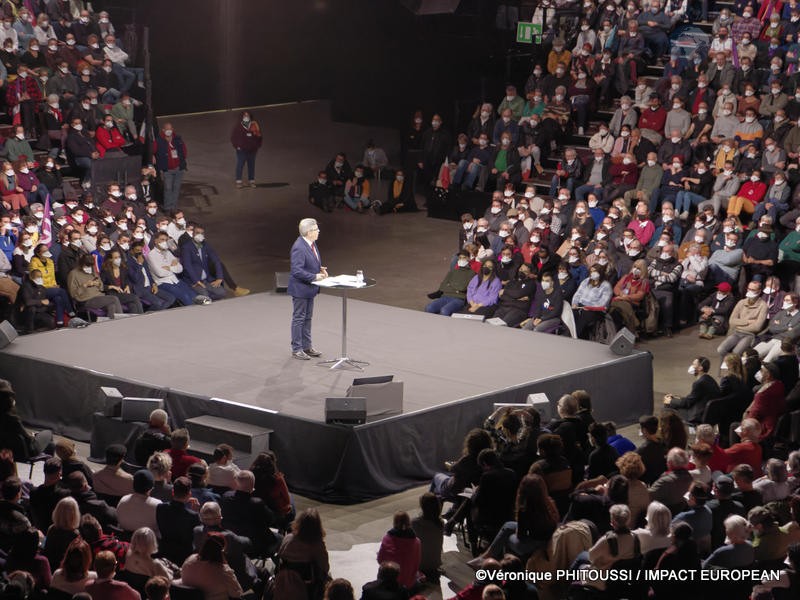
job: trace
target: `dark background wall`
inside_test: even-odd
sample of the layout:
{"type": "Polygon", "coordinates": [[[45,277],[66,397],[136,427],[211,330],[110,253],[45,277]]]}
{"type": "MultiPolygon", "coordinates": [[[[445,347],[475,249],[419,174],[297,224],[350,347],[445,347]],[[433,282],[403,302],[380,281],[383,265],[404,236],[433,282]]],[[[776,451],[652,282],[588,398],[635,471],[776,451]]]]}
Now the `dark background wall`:
{"type": "Polygon", "coordinates": [[[452,120],[456,98],[480,100],[480,80],[476,75],[487,60],[486,46],[476,42],[474,17],[417,17],[397,0],[200,0],[168,2],[161,0],[120,0],[100,3],[116,14],[127,13],[138,22],[150,26],[151,68],[155,114],[173,114],[321,98],[332,99],[335,119],[369,124],[398,125],[405,122],[416,107],[424,108],[428,117],[435,109],[452,120]]]}

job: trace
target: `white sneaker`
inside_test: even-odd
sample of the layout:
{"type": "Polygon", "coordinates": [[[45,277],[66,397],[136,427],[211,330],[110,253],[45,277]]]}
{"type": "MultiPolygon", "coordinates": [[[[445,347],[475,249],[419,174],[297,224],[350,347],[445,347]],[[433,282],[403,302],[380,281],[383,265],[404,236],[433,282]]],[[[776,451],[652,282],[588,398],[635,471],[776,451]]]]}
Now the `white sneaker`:
{"type": "Polygon", "coordinates": [[[584,134],[584,128],[581,126],[579,126],[578,129],[578,135],[583,136],[584,134]]]}

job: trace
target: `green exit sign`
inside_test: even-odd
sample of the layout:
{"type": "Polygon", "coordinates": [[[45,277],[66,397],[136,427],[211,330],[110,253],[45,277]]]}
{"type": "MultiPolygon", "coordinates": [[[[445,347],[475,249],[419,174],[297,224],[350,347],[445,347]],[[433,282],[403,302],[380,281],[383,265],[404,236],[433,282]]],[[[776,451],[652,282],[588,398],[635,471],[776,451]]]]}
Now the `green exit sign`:
{"type": "Polygon", "coordinates": [[[519,43],[526,43],[530,44],[535,43],[541,43],[542,29],[542,25],[537,23],[525,22],[518,22],[516,41],[519,43]]]}

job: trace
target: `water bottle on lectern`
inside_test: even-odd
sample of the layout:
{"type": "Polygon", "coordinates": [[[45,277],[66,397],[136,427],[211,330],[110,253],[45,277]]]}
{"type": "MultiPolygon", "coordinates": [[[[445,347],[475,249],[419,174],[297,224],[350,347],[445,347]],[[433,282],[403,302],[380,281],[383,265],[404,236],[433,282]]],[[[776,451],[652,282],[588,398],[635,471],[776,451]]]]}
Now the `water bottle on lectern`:
{"type": "Polygon", "coordinates": [[[358,285],[363,285],[364,283],[364,274],[363,270],[357,270],[356,273],[356,281],[358,285]]]}

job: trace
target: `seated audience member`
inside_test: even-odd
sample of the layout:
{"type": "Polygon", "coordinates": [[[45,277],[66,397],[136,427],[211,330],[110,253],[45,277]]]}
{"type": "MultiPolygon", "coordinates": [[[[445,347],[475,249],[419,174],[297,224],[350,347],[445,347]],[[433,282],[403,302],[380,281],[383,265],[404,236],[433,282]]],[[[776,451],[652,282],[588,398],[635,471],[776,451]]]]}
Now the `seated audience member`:
{"type": "MultiPolygon", "coordinates": [[[[522,328],[544,333],[555,333],[562,324],[561,316],[564,305],[561,288],[555,285],[552,272],[546,272],[539,275],[540,285],[536,287],[534,282],[530,282],[530,286],[535,290],[533,298],[530,302],[529,318],[520,324],[522,328]]],[[[528,265],[521,265],[517,275],[521,274],[527,280],[531,280],[526,271],[528,265]]],[[[502,292],[505,298],[510,282],[502,292]]]]}
{"type": "MultiPolygon", "coordinates": [[[[517,270],[517,277],[504,286],[493,317],[502,319],[508,327],[515,327],[532,325],[533,321],[528,318],[533,296],[538,290],[536,282],[531,276],[531,270],[529,266],[523,263],[517,270]]],[[[552,286],[554,282],[550,273],[541,276],[542,282],[547,278],[552,286]]],[[[552,298],[552,295],[548,295],[540,302],[543,309],[547,298],[552,298]]],[[[545,321],[539,321],[534,327],[543,323],[545,321]]],[[[550,289],[546,290],[541,286],[544,294],[550,289]]],[[[560,286],[558,290],[560,295],[560,286]]]]}
{"type": "Polygon", "coordinates": [[[486,429],[474,428],[465,436],[461,455],[457,461],[444,463],[449,473],[436,473],[431,481],[430,490],[440,498],[446,500],[457,500],[459,495],[465,488],[477,485],[482,473],[477,461],[479,452],[494,445],[492,439],[486,429]]]}
{"type": "Polygon", "coordinates": [[[168,422],[169,418],[167,413],[162,409],[154,409],[149,416],[148,428],[143,431],[136,440],[134,450],[134,455],[137,465],[146,465],[151,455],[156,452],[171,449],[170,428],[168,422]]]}
{"type": "Polygon", "coordinates": [[[420,496],[419,501],[421,511],[419,515],[411,520],[411,526],[420,543],[420,557],[419,570],[428,582],[435,582],[439,580],[442,560],[443,534],[443,522],[441,516],[441,504],[438,498],[432,492],[426,492],[420,496]]]}
{"type": "Polygon", "coordinates": [[[684,497],[693,481],[692,475],[689,471],[689,459],[685,449],[674,447],[667,452],[667,470],[650,486],[651,499],[665,504],[673,515],[682,511],[686,506],[684,497]]]}
{"type": "Polygon", "coordinates": [[[676,514],[673,518],[673,525],[681,522],[688,523],[692,528],[695,541],[701,554],[706,555],[710,552],[711,548],[712,514],[706,503],[710,498],[708,485],[695,481],[690,486],[687,497],[687,510],[676,514]]]}
{"type": "Polygon", "coordinates": [[[640,417],[639,422],[640,431],[641,435],[644,439],[643,443],[638,447],[636,451],[640,456],[645,466],[645,472],[641,480],[649,485],[659,478],[666,469],[666,458],[667,448],[663,443],[659,434],[659,419],[651,414],[640,417]]]}
{"type": "Polygon", "coordinates": [[[660,502],[654,501],[648,504],[646,516],[646,526],[632,531],[638,537],[642,554],[645,555],[652,550],[666,549],[670,544],[670,528],[672,517],[668,508],[660,502]]]}
{"type": "Polygon", "coordinates": [[[745,463],[736,466],[729,472],[734,482],[736,490],[730,498],[740,503],[746,511],[763,504],[761,493],[753,488],[753,483],[756,477],[753,467],[745,463]]]}
{"type": "Polygon", "coordinates": [[[173,479],[186,475],[189,467],[193,464],[199,463],[201,459],[188,453],[190,442],[190,437],[187,428],[175,429],[171,434],[170,441],[171,447],[165,451],[172,460],[172,466],[171,475],[173,479]]]}
{"type": "Polygon", "coordinates": [[[329,577],[329,559],[325,539],[325,533],[318,512],[314,509],[307,509],[298,514],[291,527],[291,533],[287,534],[277,552],[278,559],[289,566],[279,570],[274,583],[275,598],[294,598],[317,597],[321,594],[325,584],[329,577]]]}
{"type": "Polygon", "coordinates": [[[753,534],[753,545],[756,562],[767,565],[781,562],[785,559],[789,543],[789,537],[787,533],[779,528],[774,514],[767,508],[763,506],[756,506],[748,511],[747,518],[753,534]]]}
{"type": "Polygon", "coordinates": [[[238,473],[235,478],[236,489],[225,493],[221,502],[223,517],[223,526],[237,534],[247,537],[251,540],[253,555],[271,555],[275,550],[280,540],[269,529],[275,522],[275,516],[262,499],[254,495],[255,478],[252,472],[244,470],[238,473]]]}
{"type": "Polygon", "coordinates": [[[124,572],[145,577],[161,576],[171,580],[172,572],[165,562],[159,558],[153,558],[159,551],[159,546],[155,533],[147,527],[142,527],[133,532],[124,564],[124,572]]]}
{"type": "Polygon", "coordinates": [[[717,348],[718,354],[723,357],[730,352],[740,354],[753,344],[755,334],[761,331],[766,320],[768,307],[765,301],[760,298],[762,287],[760,282],[754,280],[748,283],[746,295],[734,307],[729,320],[731,331],[728,336],[717,348]]]}
{"type": "MultiPolygon", "coordinates": [[[[259,454],[254,460],[250,468],[255,480],[253,494],[264,501],[269,509],[274,513],[276,520],[276,526],[282,529],[287,527],[294,518],[294,507],[284,475],[278,467],[276,454],[270,450],[259,454]]],[[[235,474],[231,488],[235,490],[235,474]]]]}
{"type": "Polygon", "coordinates": [[[790,496],[790,490],[788,482],[788,474],[785,461],[775,458],[770,458],[767,462],[764,469],[765,473],[762,477],[756,480],[753,485],[754,489],[760,492],[762,497],[762,501],[766,504],[785,501],[790,496]]]}
{"type": "Polygon", "coordinates": [[[106,462],[106,466],[102,469],[94,474],[94,491],[116,502],[122,497],[133,492],[132,484],[133,482],[133,476],[121,469],[127,450],[125,446],[121,444],[112,444],[106,448],[105,456],[106,462]]]}
{"type": "Polygon", "coordinates": [[[755,378],[760,383],[751,403],[745,410],[744,418],[751,418],[757,421],[761,427],[759,442],[772,437],[778,420],[786,411],[786,398],[783,383],[779,380],[780,374],[778,367],[775,363],[767,363],[762,365],[755,378]]]}
{"type": "Polygon", "coordinates": [[[131,245],[127,261],[127,272],[132,292],[136,295],[148,311],[162,310],[171,307],[177,299],[164,288],[157,284],[144,255],[145,244],[143,240],[138,240],[131,245]]]}
{"type": "Polygon", "coordinates": [[[150,471],[154,478],[154,486],[150,496],[164,502],[170,502],[172,499],[172,485],[170,482],[171,476],[172,460],[166,452],[159,451],[152,454],[147,461],[146,468],[150,471]]]}
{"type": "Polygon", "coordinates": [[[91,488],[85,476],[82,472],[72,472],[64,477],[65,484],[70,493],[71,497],[77,501],[80,511],[83,516],[90,515],[94,517],[106,531],[118,525],[116,510],[108,505],[105,501],[99,499],[91,488]]]}
{"type": "Polygon", "coordinates": [[[677,410],[688,422],[699,423],[702,419],[705,408],[708,402],[721,396],[718,384],[708,373],[710,362],[706,357],[701,356],[694,359],[687,372],[695,377],[690,393],[686,396],[680,397],[670,394],[664,396],[664,405],[677,410]]]}
{"type": "Polygon", "coordinates": [[[67,549],[74,539],[79,537],[78,527],[80,523],[81,515],[78,504],[74,498],[65,497],[58,502],[52,512],[52,524],[46,531],[46,536],[44,548],[44,552],[53,572],[61,564],[67,549]]]}
{"type": "Polygon", "coordinates": [[[150,497],[150,493],[153,488],[154,482],[153,475],[148,471],[143,469],[136,472],[133,478],[133,492],[123,497],[117,506],[117,514],[119,525],[124,531],[133,532],[142,527],[148,527],[160,536],[156,517],[156,510],[161,501],[150,497]]]}
{"type": "Polygon", "coordinates": [[[747,520],[743,516],[736,514],[732,514],[724,520],[725,538],[725,543],[716,547],[709,557],[703,563],[703,569],[714,567],[726,569],[747,568],[755,562],[755,555],[753,547],[749,540],[749,528],[747,520]]]}
{"type": "Polygon", "coordinates": [[[163,502],[156,507],[156,520],[162,540],[161,547],[161,555],[176,564],[181,564],[192,553],[193,529],[200,524],[198,513],[190,508],[192,500],[190,482],[186,477],[179,477],[173,483],[172,493],[173,497],[170,502],[163,502]]]}
{"type": "Polygon", "coordinates": [[[29,493],[29,507],[32,524],[45,533],[52,523],[52,513],[58,502],[70,494],[61,483],[62,475],[61,462],[58,457],[51,457],[45,461],[43,468],[44,482],[29,493]]]}
{"type": "Polygon", "coordinates": [[[193,546],[196,551],[202,548],[209,535],[215,533],[225,538],[225,556],[243,589],[248,589],[254,586],[259,578],[256,568],[247,555],[251,548],[250,539],[244,536],[240,536],[222,527],[222,514],[219,504],[215,502],[208,502],[201,507],[199,515],[201,525],[196,526],[193,531],[193,546]]]}
{"type": "Polygon", "coordinates": [[[85,590],[93,600],[105,600],[111,598],[115,600],[140,600],[140,594],[127,583],[114,579],[117,567],[117,561],[113,553],[109,551],[102,551],[95,556],[94,564],[96,571],[96,576],[95,580],[85,586],[85,590]]]}
{"type": "Polygon", "coordinates": [[[223,299],[226,295],[226,291],[224,287],[223,268],[222,262],[214,249],[205,240],[205,227],[196,224],[191,241],[181,245],[180,252],[181,263],[183,267],[183,277],[199,295],[207,296],[215,300],[223,299]]]}
{"type": "Polygon", "coordinates": [[[619,457],[618,452],[608,444],[608,430],[605,424],[595,422],[590,425],[588,431],[588,437],[590,445],[593,448],[588,457],[586,476],[589,480],[599,476],[608,477],[617,471],[616,463],[619,457]]]}
{"type": "Polygon", "coordinates": [[[572,304],[575,315],[575,325],[578,337],[582,339],[590,339],[594,326],[604,318],[605,312],[609,305],[613,294],[612,284],[603,279],[602,271],[599,265],[593,265],[589,272],[589,277],[583,280],[580,284],[572,299],[572,304]]]}
{"type": "Polygon", "coordinates": [[[380,561],[376,580],[363,584],[361,600],[407,600],[409,597],[408,587],[402,584],[400,580],[401,574],[401,566],[396,562],[389,560],[380,561]]]}
{"type": "Polygon", "coordinates": [[[346,180],[344,187],[344,202],[349,209],[362,213],[371,205],[370,194],[370,183],[365,177],[363,165],[357,165],[352,176],[346,180]]]}
{"type": "MultiPolygon", "coordinates": [[[[58,312],[61,320],[58,324],[51,314],[52,305],[48,295],[48,289],[43,286],[44,282],[41,271],[37,269],[31,269],[27,278],[25,278],[20,289],[10,278],[0,278],[0,282],[7,281],[18,287],[19,295],[14,300],[17,310],[17,321],[23,333],[32,333],[40,329],[51,330],[58,326],[63,328],[64,322],[63,308],[58,312]]],[[[59,295],[59,299],[67,296],[62,288],[56,288],[65,293],[63,296],[59,295]]]]}
{"type": "Polygon", "coordinates": [[[328,181],[327,173],[324,171],[320,171],[317,176],[317,180],[309,184],[308,191],[308,196],[309,202],[326,212],[333,212],[336,202],[334,196],[333,186],[328,181]]]}
{"type": "Polygon", "coordinates": [[[90,486],[93,486],[93,474],[88,464],[77,452],[73,441],[62,437],[58,437],[55,443],[55,450],[56,456],[61,459],[63,476],[65,480],[72,473],[78,471],[82,473],[90,486]]]}
{"type": "Polygon", "coordinates": [[[71,595],[85,592],[88,584],[93,583],[98,577],[96,572],[90,570],[93,557],[88,543],[80,538],[76,538],[70,543],[60,567],[53,574],[50,588],[71,595]]]}
{"type": "Polygon", "coordinates": [[[96,270],[94,257],[90,255],[84,255],[80,257],[78,266],[68,273],[68,290],[71,298],[76,304],[76,308],[84,308],[104,311],[109,318],[113,319],[116,314],[123,314],[123,309],[119,299],[116,295],[105,294],[103,284],[96,270]]]}
{"type": "Polygon", "coordinates": [[[103,262],[100,271],[101,282],[108,295],[116,297],[127,312],[134,314],[143,314],[143,308],[138,296],[132,292],[128,275],[127,264],[120,249],[108,247],[104,251],[103,262]]]}
{"type": "Polygon", "coordinates": [[[168,292],[184,305],[199,304],[208,304],[212,302],[209,296],[197,293],[186,281],[178,277],[183,271],[183,267],[180,262],[169,249],[169,234],[160,230],[153,238],[154,248],[147,254],[147,263],[154,278],[154,282],[160,288],[168,292]]]}
{"type": "Polygon", "coordinates": [[[716,286],[717,291],[698,304],[699,339],[712,339],[717,335],[723,335],[727,333],[729,316],[733,310],[736,300],[732,293],[732,288],[730,283],[723,281],[716,286]]]}
{"type": "Polygon", "coordinates": [[[11,573],[15,571],[24,571],[31,574],[34,578],[36,590],[40,592],[49,588],[51,581],[51,569],[47,558],[39,552],[39,533],[36,529],[30,528],[17,535],[5,561],[4,569],[5,573],[11,573]]]}
{"type": "Polygon", "coordinates": [[[235,482],[234,477],[241,469],[233,462],[234,454],[234,449],[228,444],[220,444],[215,448],[212,462],[208,468],[208,485],[214,488],[222,488],[233,489],[235,482]]]}
{"type": "Polygon", "coordinates": [[[181,567],[181,579],[184,584],[202,590],[206,600],[223,600],[242,597],[243,591],[232,568],[228,565],[225,555],[226,538],[218,533],[210,533],[199,552],[188,557],[181,567]]]}
{"type": "Polygon", "coordinates": [[[409,589],[415,587],[420,578],[419,568],[421,553],[421,546],[420,542],[411,526],[411,519],[406,511],[399,511],[394,514],[393,526],[383,537],[377,556],[378,563],[382,565],[388,562],[396,564],[398,568],[397,583],[409,589]]]}
{"type": "Polygon", "coordinates": [[[446,274],[437,291],[427,295],[433,300],[425,308],[425,312],[449,316],[465,307],[467,288],[475,275],[469,264],[470,254],[465,250],[459,250],[456,265],[446,274]]]}
{"type": "Polygon", "coordinates": [[[373,209],[377,209],[379,213],[398,212],[415,212],[419,210],[414,196],[413,186],[413,182],[407,179],[405,172],[401,170],[396,170],[394,177],[394,181],[390,183],[387,189],[387,197],[385,202],[373,201],[373,209]]]}

